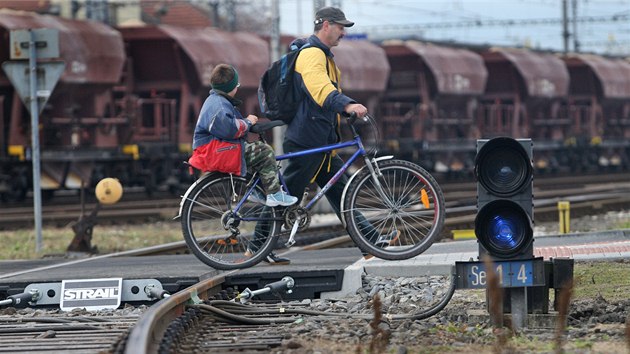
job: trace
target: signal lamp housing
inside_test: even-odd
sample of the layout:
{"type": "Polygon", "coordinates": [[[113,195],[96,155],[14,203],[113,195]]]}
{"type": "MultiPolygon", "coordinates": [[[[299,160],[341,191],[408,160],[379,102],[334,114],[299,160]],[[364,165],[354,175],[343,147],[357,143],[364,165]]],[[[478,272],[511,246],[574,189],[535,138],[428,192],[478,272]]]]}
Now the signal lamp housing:
{"type": "Polygon", "coordinates": [[[477,179],[477,189],[478,193],[477,204],[478,213],[475,220],[475,233],[478,239],[480,256],[487,254],[494,259],[506,260],[517,259],[533,258],[533,191],[532,144],[531,139],[515,139],[502,137],[486,140],[477,140],[477,154],[475,162],[475,175],[477,179]]]}

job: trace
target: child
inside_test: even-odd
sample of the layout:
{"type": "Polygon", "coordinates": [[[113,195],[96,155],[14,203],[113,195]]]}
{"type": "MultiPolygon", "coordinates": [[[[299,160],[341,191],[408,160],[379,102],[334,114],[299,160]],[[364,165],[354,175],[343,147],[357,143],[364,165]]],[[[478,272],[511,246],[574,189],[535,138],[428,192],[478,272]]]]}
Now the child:
{"type": "Polygon", "coordinates": [[[272,148],[261,141],[247,142],[245,138],[251,126],[257,123],[258,117],[254,115],[249,115],[244,119],[236,107],[242,102],[234,97],[239,87],[238,73],[234,67],[226,64],[218,64],[211,73],[211,83],[212,89],[203,105],[195,128],[193,140],[193,155],[189,161],[192,166],[204,171],[216,171],[245,175],[248,168],[259,173],[264,188],[267,193],[266,199],[262,201],[261,196],[251,194],[250,200],[261,202],[270,207],[292,205],[297,202],[297,198],[286,193],[281,188],[277,174],[276,162],[272,148]]]}

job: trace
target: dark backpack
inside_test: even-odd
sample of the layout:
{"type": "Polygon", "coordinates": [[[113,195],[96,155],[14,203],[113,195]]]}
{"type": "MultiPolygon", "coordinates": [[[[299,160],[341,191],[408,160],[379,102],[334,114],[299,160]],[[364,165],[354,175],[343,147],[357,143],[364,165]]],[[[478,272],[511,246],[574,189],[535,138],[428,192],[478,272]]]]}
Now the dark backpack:
{"type": "Polygon", "coordinates": [[[261,78],[258,90],[258,98],[262,114],[271,120],[281,120],[288,124],[295,117],[300,102],[304,96],[301,89],[294,86],[294,74],[296,61],[301,50],[311,45],[310,42],[299,47],[292,45],[289,52],[273,63],[266,71],[261,78]]]}

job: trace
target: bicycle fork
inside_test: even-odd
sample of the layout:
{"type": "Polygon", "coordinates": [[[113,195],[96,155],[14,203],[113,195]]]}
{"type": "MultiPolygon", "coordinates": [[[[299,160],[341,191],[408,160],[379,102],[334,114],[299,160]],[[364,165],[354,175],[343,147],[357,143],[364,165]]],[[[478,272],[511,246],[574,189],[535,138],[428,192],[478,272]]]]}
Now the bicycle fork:
{"type": "Polygon", "coordinates": [[[379,195],[383,201],[386,205],[391,206],[393,203],[384,191],[380,180],[383,176],[380,170],[376,161],[365,156],[365,162],[372,177],[373,182],[376,189],[379,195]]]}

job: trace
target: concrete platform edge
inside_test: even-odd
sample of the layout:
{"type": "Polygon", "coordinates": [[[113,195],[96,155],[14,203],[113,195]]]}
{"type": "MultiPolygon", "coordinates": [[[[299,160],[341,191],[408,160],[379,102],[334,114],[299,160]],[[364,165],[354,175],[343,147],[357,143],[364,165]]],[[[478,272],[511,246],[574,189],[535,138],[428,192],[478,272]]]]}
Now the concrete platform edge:
{"type": "Polygon", "coordinates": [[[322,299],[336,300],[334,299],[343,299],[356,294],[356,291],[362,287],[362,276],[364,272],[364,268],[360,261],[358,261],[344,269],[344,272],[341,290],[332,292],[322,292],[319,297],[322,299]]]}

